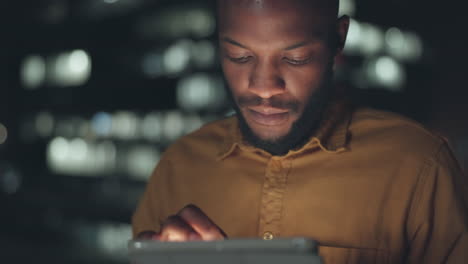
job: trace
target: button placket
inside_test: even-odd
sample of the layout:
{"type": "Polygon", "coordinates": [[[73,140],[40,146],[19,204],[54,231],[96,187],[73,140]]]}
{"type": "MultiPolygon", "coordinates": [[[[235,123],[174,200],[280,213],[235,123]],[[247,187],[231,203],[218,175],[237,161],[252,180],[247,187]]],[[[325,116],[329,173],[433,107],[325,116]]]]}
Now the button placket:
{"type": "Polygon", "coordinates": [[[269,161],[265,172],[260,213],[259,236],[266,240],[270,240],[280,235],[280,227],[283,203],[284,191],[285,193],[287,174],[288,170],[284,167],[281,159],[273,157],[269,161]]]}

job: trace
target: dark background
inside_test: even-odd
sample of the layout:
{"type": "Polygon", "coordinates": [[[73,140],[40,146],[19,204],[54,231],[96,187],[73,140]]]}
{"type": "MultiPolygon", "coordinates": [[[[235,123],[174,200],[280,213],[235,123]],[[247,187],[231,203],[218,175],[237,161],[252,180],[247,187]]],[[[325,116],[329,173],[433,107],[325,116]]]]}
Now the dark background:
{"type": "MultiPolygon", "coordinates": [[[[15,263],[43,262],[54,263],[127,263],[125,247],[130,235],[130,217],[151,171],[165,147],[178,137],[209,121],[230,113],[223,93],[220,68],[216,60],[213,1],[125,0],[26,0],[1,2],[0,71],[0,259],[15,263]],[[86,76],[80,81],[72,81],[80,71],[86,76]],[[176,65],[164,65],[165,56],[176,65]],[[56,77],[65,70],[64,77],[56,77]],[[82,72],[90,69],[89,76],[82,72]]],[[[338,81],[347,87],[349,94],[357,103],[400,113],[418,121],[449,140],[462,166],[468,167],[468,121],[466,49],[466,15],[461,1],[356,0],[353,18],[360,23],[366,22],[381,31],[380,39],[385,41],[385,33],[391,28],[414,33],[421,42],[422,54],[410,60],[396,56],[383,46],[375,51],[346,51],[339,68],[338,81]],[[390,75],[396,64],[406,77],[404,82],[395,85],[375,78],[371,73],[380,57],[387,67],[380,68],[380,78],[390,75]]],[[[362,46],[375,40],[360,36],[362,46]]]]}

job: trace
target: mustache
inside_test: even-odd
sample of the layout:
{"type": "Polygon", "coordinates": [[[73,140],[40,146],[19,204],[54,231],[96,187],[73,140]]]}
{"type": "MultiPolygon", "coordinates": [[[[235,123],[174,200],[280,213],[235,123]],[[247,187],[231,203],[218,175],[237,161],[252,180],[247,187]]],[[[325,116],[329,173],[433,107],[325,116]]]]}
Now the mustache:
{"type": "Polygon", "coordinates": [[[246,107],[265,106],[275,108],[288,110],[292,112],[298,112],[300,104],[299,101],[293,99],[289,100],[283,99],[279,97],[275,96],[267,99],[256,96],[239,96],[237,99],[237,103],[239,107],[246,107]]]}

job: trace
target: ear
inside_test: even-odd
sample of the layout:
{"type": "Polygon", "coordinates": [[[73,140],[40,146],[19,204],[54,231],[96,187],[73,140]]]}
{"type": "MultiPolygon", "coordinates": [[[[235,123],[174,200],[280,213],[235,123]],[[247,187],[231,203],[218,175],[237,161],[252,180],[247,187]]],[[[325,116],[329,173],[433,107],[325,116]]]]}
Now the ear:
{"type": "Polygon", "coordinates": [[[348,16],[344,15],[345,16],[340,17],[337,22],[337,38],[338,36],[337,43],[337,54],[335,55],[339,55],[342,51],[345,45],[346,40],[348,32],[350,22],[350,18],[348,16]]]}

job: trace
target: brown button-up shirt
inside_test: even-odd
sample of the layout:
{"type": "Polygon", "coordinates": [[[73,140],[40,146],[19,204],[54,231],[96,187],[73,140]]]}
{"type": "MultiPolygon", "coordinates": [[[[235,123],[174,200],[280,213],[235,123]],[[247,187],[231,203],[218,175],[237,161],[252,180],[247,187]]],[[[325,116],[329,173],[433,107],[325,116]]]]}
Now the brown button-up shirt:
{"type": "Polygon", "coordinates": [[[319,253],[326,264],[339,263],[468,263],[468,236],[466,187],[462,173],[445,141],[429,132],[416,123],[395,114],[369,109],[350,110],[342,104],[335,104],[329,109],[320,129],[306,145],[283,156],[273,156],[242,141],[235,117],[214,122],[179,140],[166,151],[151,178],[133,218],[133,231],[135,235],[143,231],[158,231],[161,222],[188,204],[196,204],[226,232],[230,238],[254,237],[266,239],[300,236],[310,237],[320,242],[319,253]]]}

